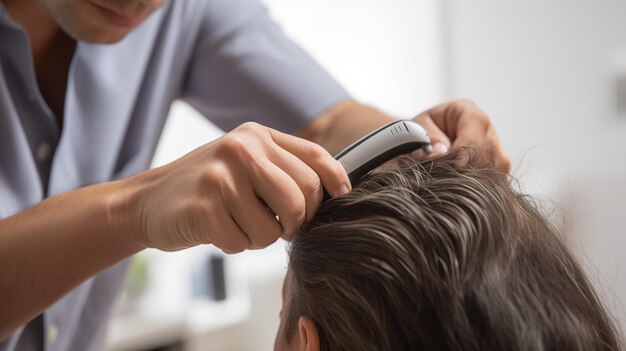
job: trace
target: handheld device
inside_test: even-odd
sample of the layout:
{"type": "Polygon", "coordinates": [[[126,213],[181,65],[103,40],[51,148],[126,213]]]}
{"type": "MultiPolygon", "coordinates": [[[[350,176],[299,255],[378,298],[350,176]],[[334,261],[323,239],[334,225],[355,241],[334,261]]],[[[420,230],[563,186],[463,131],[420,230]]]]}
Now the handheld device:
{"type": "MultiPolygon", "coordinates": [[[[345,169],[352,185],[356,184],[357,181],[366,174],[387,161],[398,156],[412,152],[430,145],[430,139],[426,131],[418,124],[409,120],[398,120],[383,126],[378,129],[373,131],[350,145],[335,156],[345,169]]],[[[328,192],[324,192],[323,201],[329,198],[328,192]]]]}

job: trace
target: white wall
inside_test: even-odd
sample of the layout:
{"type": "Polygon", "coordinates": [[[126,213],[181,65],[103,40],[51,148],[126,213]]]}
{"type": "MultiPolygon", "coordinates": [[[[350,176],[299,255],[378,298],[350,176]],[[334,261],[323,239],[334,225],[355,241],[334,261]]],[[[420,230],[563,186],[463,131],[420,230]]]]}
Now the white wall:
{"type": "Polygon", "coordinates": [[[445,86],[443,78],[445,66],[443,58],[441,24],[442,16],[440,2],[433,0],[414,1],[404,0],[265,0],[273,15],[283,26],[286,32],[311,53],[341,83],[359,100],[375,105],[392,114],[409,117],[438,102],[443,98],[445,86]]]}
{"type": "Polygon", "coordinates": [[[490,113],[504,142],[517,162],[525,155],[530,155],[536,171],[546,166],[550,172],[559,171],[587,172],[590,167],[609,173],[626,171],[626,162],[617,162],[626,148],[626,118],[618,119],[615,110],[615,60],[626,51],[626,1],[595,2],[591,1],[504,1],[490,0],[475,2],[448,0],[449,45],[451,86],[450,93],[454,96],[467,96],[474,99],[490,113]]]}
{"type": "Polygon", "coordinates": [[[574,208],[572,214],[576,227],[571,239],[583,258],[589,261],[590,272],[598,280],[612,310],[624,324],[626,318],[624,307],[626,303],[626,256],[622,254],[626,247],[626,199],[620,196],[626,185],[626,116],[617,114],[615,83],[620,73],[624,76],[626,60],[626,1],[509,1],[491,0],[477,1],[447,0],[450,76],[450,95],[471,97],[490,114],[505,145],[512,155],[524,187],[529,191],[574,208]]]}

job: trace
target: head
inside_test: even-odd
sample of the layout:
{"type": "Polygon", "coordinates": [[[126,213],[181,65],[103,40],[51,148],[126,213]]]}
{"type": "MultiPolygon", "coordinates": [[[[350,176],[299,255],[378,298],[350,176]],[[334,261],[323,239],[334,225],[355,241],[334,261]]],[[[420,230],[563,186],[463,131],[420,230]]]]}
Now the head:
{"type": "Polygon", "coordinates": [[[165,2],[165,0],[36,0],[41,2],[58,24],[67,34],[76,39],[93,43],[113,43],[122,39],[165,2]]]}
{"type": "Polygon", "coordinates": [[[402,158],[397,164],[365,177],[349,194],[329,200],[321,205],[313,220],[304,226],[290,245],[288,274],[285,280],[281,324],[276,340],[277,350],[389,350],[420,349],[431,350],[614,350],[619,349],[618,339],[611,321],[578,263],[563,242],[558,232],[527,197],[513,190],[508,177],[488,167],[479,166],[470,158],[469,164],[461,164],[460,159],[467,159],[468,151],[423,161],[402,158]]]}

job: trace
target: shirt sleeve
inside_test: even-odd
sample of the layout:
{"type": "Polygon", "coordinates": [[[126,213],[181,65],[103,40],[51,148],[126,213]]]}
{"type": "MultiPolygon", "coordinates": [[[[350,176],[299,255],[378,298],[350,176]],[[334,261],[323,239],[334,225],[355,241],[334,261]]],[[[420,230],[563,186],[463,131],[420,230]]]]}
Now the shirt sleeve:
{"type": "Polygon", "coordinates": [[[228,131],[247,121],[255,121],[266,126],[287,132],[291,132],[305,125],[309,120],[349,97],[347,92],[305,52],[285,36],[281,29],[271,18],[266,8],[257,0],[214,0],[207,3],[205,17],[198,34],[197,43],[183,87],[183,99],[189,103],[223,130],[228,131]]]}

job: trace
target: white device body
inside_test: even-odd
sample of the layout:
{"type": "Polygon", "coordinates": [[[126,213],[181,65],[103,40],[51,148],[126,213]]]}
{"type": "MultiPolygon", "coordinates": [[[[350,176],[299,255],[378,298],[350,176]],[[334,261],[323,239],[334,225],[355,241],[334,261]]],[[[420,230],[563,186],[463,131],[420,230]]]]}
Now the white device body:
{"type": "Polygon", "coordinates": [[[393,158],[422,148],[426,146],[430,145],[430,139],[426,131],[418,124],[409,120],[399,120],[390,123],[370,133],[352,144],[334,157],[343,165],[349,176],[350,181],[354,184],[358,179],[383,163],[393,158]]]}

